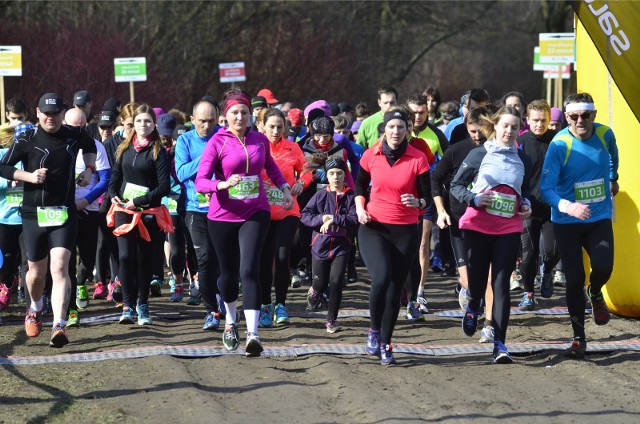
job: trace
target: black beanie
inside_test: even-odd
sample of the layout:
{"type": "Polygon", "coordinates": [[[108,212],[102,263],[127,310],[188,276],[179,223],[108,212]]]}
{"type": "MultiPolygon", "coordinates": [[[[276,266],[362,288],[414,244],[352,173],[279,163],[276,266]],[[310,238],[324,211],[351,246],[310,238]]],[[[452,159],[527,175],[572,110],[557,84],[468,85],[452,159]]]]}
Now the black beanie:
{"type": "Polygon", "coordinates": [[[322,134],[327,134],[333,136],[334,132],[335,125],[332,119],[325,116],[321,116],[313,121],[311,124],[311,135],[322,134]]]}

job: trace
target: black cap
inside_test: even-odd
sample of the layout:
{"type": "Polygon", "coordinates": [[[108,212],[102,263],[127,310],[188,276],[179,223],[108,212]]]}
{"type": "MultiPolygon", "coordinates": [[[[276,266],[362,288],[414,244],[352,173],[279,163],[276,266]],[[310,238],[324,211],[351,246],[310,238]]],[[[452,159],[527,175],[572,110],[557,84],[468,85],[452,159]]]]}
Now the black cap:
{"type": "Polygon", "coordinates": [[[179,136],[180,136],[190,130],[189,129],[187,126],[183,125],[179,125],[177,126],[176,126],[172,134],[172,138],[173,140],[177,140],[179,136]]]}
{"type": "Polygon", "coordinates": [[[252,110],[257,107],[267,108],[268,106],[266,99],[262,96],[255,96],[251,101],[251,108],[252,110]]]}
{"type": "Polygon", "coordinates": [[[115,113],[109,110],[105,111],[102,111],[99,115],[98,127],[104,127],[106,126],[111,127],[115,125],[116,117],[115,113]]]}
{"type": "Polygon", "coordinates": [[[120,113],[121,104],[120,100],[114,97],[110,97],[112,98],[107,99],[104,104],[102,110],[105,111],[110,111],[117,115],[120,113]]]}
{"type": "Polygon", "coordinates": [[[59,113],[66,109],[62,99],[57,94],[53,93],[46,93],[40,98],[38,106],[40,112],[45,113],[59,113]]]}
{"type": "Polygon", "coordinates": [[[91,97],[88,91],[84,90],[80,90],[74,94],[74,98],[73,105],[76,106],[85,106],[87,103],[92,101],[91,97]]]}
{"type": "Polygon", "coordinates": [[[168,113],[166,113],[159,116],[157,122],[157,128],[160,135],[165,136],[172,136],[173,132],[176,127],[177,123],[176,117],[168,113]]]}

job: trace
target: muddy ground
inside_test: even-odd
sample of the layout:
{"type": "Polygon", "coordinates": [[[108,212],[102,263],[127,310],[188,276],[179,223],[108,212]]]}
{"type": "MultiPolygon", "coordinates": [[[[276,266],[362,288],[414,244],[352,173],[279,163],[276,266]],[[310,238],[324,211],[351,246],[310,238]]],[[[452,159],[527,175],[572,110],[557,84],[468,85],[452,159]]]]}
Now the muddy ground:
{"type": "MultiPolygon", "coordinates": [[[[638,388],[640,372],[640,352],[611,349],[601,352],[590,352],[584,361],[565,360],[555,343],[548,349],[515,355],[512,365],[492,365],[490,353],[438,356],[395,354],[399,365],[387,368],[363,354],[319,354],[290,357],[246,358],[237,354],[195,359],[160,355],[142,358],[38,365],[0,365],[0,422],[102,423],[123,422],[199,423],[206,422],[242,423],[253,422],[348,423],[473,422],[572,423],[585,422],[640,423],[638,388]]],[[[23,307],[14,303],[3,315],[6,322],[0,329],[0,357],[27,357],[117,351],[156,346],[203,346],[221,348],[221,332],[202,332],[203,306],[170,303],[166,287],[164,297],[151,300],[153,326],[120,325],[116,322],[83,325],[68,332],[72,343],[60,351],[48,348],[48,329],[38,338],[28,340],[20,324],[23,307]]],[[[333,335],[325,333],[323,315],[311,317],[304,312],[306,287],[291,289],[288,300],[291,324],[259,330],[265,348],[310,344],[363,345],[369,321],[366,317],[342,318],[343,331],[333,335]]],[[[413,323],[399,319],[393,343],[425,346],[477,346],[478,339],[463,336],[459,319],[428,314],[425,320],[413,323]]],[[[506,343],[567,342],[571,334],[568,315],[546,316],[529,314],[513,316],[506,343]]],[[[596,327],[588,317],[587,334],[594,347],[599,342],[638,341],[638,321],[616,317],[605,327],[596,327]]],[[[427,292],[431,312],[458,309],[453,278],[430,276],[427,292]]],[[[366,279],[345,288],[343,310],[367,310],[368,285],[366,279]]],[[[118,313],[109,301],[94,301],[80,318],[118,313]]],[[[539,308],[564,306],[564,297],[559,292],[550,300],[540,299],[539,308]]],[[[240,336],[244,341],[244,326],[240,324],[240,336]]],[[[368,277],[361,268],[361,277],[368,277]]]]}

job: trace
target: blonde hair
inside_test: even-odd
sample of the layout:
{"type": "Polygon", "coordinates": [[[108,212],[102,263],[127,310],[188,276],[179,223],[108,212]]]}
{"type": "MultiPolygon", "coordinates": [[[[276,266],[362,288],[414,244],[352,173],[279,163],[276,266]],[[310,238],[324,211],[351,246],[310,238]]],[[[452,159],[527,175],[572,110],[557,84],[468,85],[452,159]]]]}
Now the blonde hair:
{"type": "MultiPolygon", "coordinates": [[[[124,106],[121,115],[123,120],[133,116],[134,120],[136,116],[145,113],[150,115],[155,125],[157,119],[153,110],[149,105],[145,104],[136,107],[132,113],[129,107],[136,104],[131,103],[124,106]],[[131,113],[131,115],[127,114],[131,113]]],[[[118,147],[115,153],[115,158],[116,162],[120,162],[122,155],[132,144],[133,137],[137,134],[134,129],[118,147]]],[[[149,136],[150,140],[153,145],[153,156],[154,160],[157,160],[159,153],[162,148],[160,137],[156,127],[149,136]]]]}
{"type": "Polygon", "coordinates": [[[15,128],[14,126],[2,126],[0,129],[0,148],[8,148],[14,143],[15,128]]]}
{"type": "Polygon", "coordinates": [[[489,116],[485,115],[480,115],[481,125],[482,125],[481,130],[482,134],[489,139],[495,138],[496,133],[495,126],[499,121],[501,117],[505,115],[509,115],[516,116],[518,119],[519,125],[521,125],[521,116],[519,112],[514,107],[508,106],[503,106],[496,112],[492,115],[489,116]]]}

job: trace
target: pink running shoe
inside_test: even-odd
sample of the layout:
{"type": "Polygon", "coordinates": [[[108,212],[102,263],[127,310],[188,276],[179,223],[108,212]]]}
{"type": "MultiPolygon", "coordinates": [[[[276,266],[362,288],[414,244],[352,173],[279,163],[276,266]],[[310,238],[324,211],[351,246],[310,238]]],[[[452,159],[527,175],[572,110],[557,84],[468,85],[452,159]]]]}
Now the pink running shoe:
{"type": "Polygon", "coordinates": [[[94,299],[103,299],[107,298],[107,291],[103,282],[97,282],[94,286],[93,300],[94,299]]]}
{"type": "Polygon", "coordinates": [[[0,283],[0,310],[4,310],[5,309],[9,306],[10,300],[10,291],[4,283],[0,283]]]}
{"type": "Polygon", "coordinates": [[[115,287],[115,283],[114,281],[110,281],[108,284],[108,293],[106,298],[108,301],[112,301],[113,299],[113,291],[115,287]]]}

